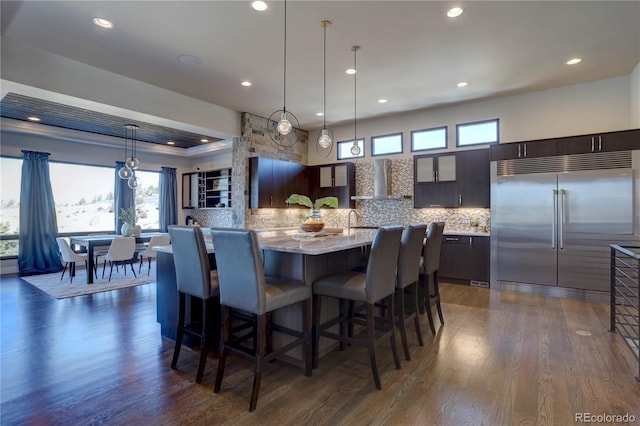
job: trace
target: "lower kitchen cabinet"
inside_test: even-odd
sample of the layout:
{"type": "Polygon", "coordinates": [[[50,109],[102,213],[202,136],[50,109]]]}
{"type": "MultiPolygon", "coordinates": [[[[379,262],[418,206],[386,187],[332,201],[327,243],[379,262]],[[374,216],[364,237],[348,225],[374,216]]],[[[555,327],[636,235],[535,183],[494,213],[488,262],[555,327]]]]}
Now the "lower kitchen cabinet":
{"type": "Polygon", "coordinates": [[[490,266],[490,237],[485,235],[480,236],[460,235],[444,235],[438,276],[443,279],[450,279],[462,282],[471,283],[483,286],[488,286],[490,278],[489,270],[490,266]]]}

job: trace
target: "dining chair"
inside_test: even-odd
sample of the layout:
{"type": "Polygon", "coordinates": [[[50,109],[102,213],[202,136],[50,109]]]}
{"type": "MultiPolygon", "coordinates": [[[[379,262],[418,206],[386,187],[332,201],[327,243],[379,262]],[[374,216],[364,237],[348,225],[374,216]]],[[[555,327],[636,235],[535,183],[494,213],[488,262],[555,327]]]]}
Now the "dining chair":
{"type": "MultiPolygon", "coordinates": [[[[200,357],[196,377],[196,382],[201,384],[210,342],[213,336],[213,331],[210,327],[212,316],[215,311],[215,303],[219,295],[218,276],[216,269],[212,271],[201,227],[194,227],[173,225],[168,228],[172,247],[173,257],[175,267],[176,283],[179,299],[178,320],[174,350],[171,366],[172,369],[176,369],[184,334],[199,339],[200,357]],[[199,299],[202,304],[202,313],[201,318],[191,320],[187,323],[185,319],[187,296],[199,299]]],[[[192,301],[192,310],[194,306],[192,301]]]]}
{"type": "Polygon", "coordinates": [[[312,375],[311,329],[312,297],[311,288],[298,281],[265,275],[262,256],[256,232],[252,230],[222,229],[211,229],[219,277],[222,329],[219,350],[218,365],[214,392],[218,393],[221,388],[227,356],[231,353],[253,361],[254,367],[254,376],[249,411],[254,411],[256,407],[261,383],[263,368],[266,363],[299,346],[303,346],[304,373],[307,377],[312,375]],[[302,331],[296,330],[270,322],[272,312],[298,303],[302,304],[302,331]],[[253,330],[242,336],[234,336],[234,331],[231,327],[233,311],[250,314],[252,320],[253,330]],[[268,340],[267,329],[294,337],[288,343],[274,350],[268,340]],[[245,343],[252,339],[253,347],[247,347],[245,343]]]}
{"type": "Polygon", "coordinates": [[[419,311],[418,286],[420,263],[423,248],[423,244],[427,228],[427,224],[416,224],[405,227],[402,236],[399,252],[396,285],[396,296],[398,307],[398,324],[400,331],[403,349],[406,360],[410,360],[410,355],[408,347],[406,327],[407,322],[413,320],[419,345],[424,346],[420,325],[419,311]],[[410,302],[410,306],[406,306],[406,301],[407,295],[410,302]]]}
{"type": "Polygon", "coordinates": [[[138,255],[140,259],[139,270],[140,274],[142,266],[145,258],[148,260],[148,277],[150,274],[151,260],[156,258],[156,252],[154,247],[159,246],[165,246],[170,244],[170,236],[167,234],[163,235],[154,235],[150,240],[148,244],[144,250],[139,252],[138,255]]]}
{"type": "Polygon", "coordinates": [[[107,262],[108,262],[110,266],[109,283],[112,277],[113,267],[118,264],[122,264],[126,276],[126,263],[130,265],[134,277],[137,277],[133,267],[133,263],[135,256],[135,237],[117,237],[112,240],[107,254],[103,256],[103,267],[102,278],[104,278],[107,262]]]}
{"type": "Polygon", "coordinates": [[[398,355],[395,336],[394,299],[396,283],[396,271],[403,227],[399,226],[379,227],[373,239],[365,272],[349,271],[332,274],[318,279],[313,284],[313,356],[314,368],[318,365],[319,337],[326,337],[341,342],[341,350],[344,343],[367,347],[369,354],[371,368],[376,388],[382,389],[376,361],[376,348],[384,339],[389,338],[396,368],[402,369],[398,355]],[[322,297],[338,298],[340,307],[338,316],[321,323],[320,318],[322,297]],[[350,324],[363,325],[366,330],[366,337],[362,339],[356,338],[345,332],[350,324]],[[354,309],[345,309],[347,302],[355,302],[364,303],[366,307],[366,314],[363,319],[354,309]],[[386,300],[385,316],[375,317],[376,303],[386,300]],[[328,330],[338,324],[340,329],[339,334],[328,330]]]}
{"type": "MultiPolygon", "coordinates": [[[[61,237],[57,237],[56,240],[62,259],[64,263],[64,268],[62,272],[61,279],[62,280],[69,264],[69,271],[70,283],[72,284],[75,275],[76,269],[76,263],[84,261],[85,263],[85,267],[87,267],[87,253],[77,253],[72,250],[68,242],[65,238],[61,237]]],[[[89,270],[87,273],[91,273],[89,270]]]]}
{"type": "MultiPolygon", "coordinates": [[[[104,257],[107,253],[109,249],[109,245],[102,246],[95,246],[93,250],[94,258],[94,265],[96,265],[94,269],[95,277],[97,280],[97,266],[99,263],[100,257],[104,257]]],[[[89,233],[88,236],[93,236],[110,235],[106,232],[99,232],[95,233],[89,233]]]]}
{"type": "Polygon", "coordinates": [[[432,222],[429,226],[427,233],[420,266],[420,271],[419,286],[423,295],[420,301],[421,305],[421,313],[426,311],[432,334],[435,334],[435,327],[432,312],[432,306],[436,306],[441,325],[444,323],[440,299],[438,274],[445,222],[432,222]]]}

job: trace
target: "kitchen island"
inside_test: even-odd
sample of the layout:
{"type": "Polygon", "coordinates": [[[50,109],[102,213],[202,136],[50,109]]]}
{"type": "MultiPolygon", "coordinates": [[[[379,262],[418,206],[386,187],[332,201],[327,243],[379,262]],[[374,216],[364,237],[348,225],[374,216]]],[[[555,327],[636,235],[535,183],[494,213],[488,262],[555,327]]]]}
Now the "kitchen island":
{"type": "MultiPolygon", "coordinates": [[[[258,232],[258,238],[263,255],[265,274],[284,277],[298,281],[303,285],[311,285],[315,279],[333,273],[352,269],[365,261],[376,230],[352,230],[350,236],[345,233],[339,234],[306,234],[294,229],[258,232]]],[[[157,319],[161,326],[161,335],[175,340],[178,304],[172,246],[157,247],[157,319]]],[[[301,328],[302,320],[300,306],[293,306],[274,312],[273,318],[274,322],[294,328],[301,328]]],[[[202,314],[199,310],[200,303],[191,303],[187,300],[187,319],[195,320],[202,314]]],[[[337,312],[337,303],[322,303],[321,318],[337,312]]],[[[216,268],[214,247],[208,242],[207,247],[212,270],[216,268]]],[[[327,351],[328,340],[321,339],[319,350],[321,354],[327,351]]],[[[276,334],[273,341],[276,346],[280,345],[285,337],[276,334]]],[[[214,316],[217,323],[212,325],[214,330],[219,330],[218,316],[214,316]]],[[[298,359],[295,349],[291,354],[298,359]]]]}

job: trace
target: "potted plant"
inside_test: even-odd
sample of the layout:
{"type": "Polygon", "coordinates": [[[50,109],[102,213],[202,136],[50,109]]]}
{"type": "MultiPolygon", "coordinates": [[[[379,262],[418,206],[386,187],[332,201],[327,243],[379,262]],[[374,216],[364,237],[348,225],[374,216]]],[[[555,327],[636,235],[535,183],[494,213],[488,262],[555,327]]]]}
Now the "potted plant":
{"type": "Polygon", "coordinates": [[[291,194],[285,202],[288,204],[297,204],[302,205],[311,209],[310,215],[304,221],[301,225],[301,228],[306,231],[318,232],[325,226],[319,209],[324,205],[334,208],[338,207],[338,197],[323,197],[318,199],[313,202],[311,200],[307,195],[291,194]]]}
{"type": "Polygon", "coordinates": [[[478,232],[478,228],[480,224],[480,222],[476,220],[471,220],[469,224],[472,229],[472,232],[478,232]]]}
{"type": "Polygon", "coordinates": [[[135,207],[131,207],[126,209],[122,208],[120,212],[119,219],[124,222],[121,228],[121,234],[124,236],[139,236],[141,232],[141,227],[136,224],[137,220],[137,213],[135,207]]]}

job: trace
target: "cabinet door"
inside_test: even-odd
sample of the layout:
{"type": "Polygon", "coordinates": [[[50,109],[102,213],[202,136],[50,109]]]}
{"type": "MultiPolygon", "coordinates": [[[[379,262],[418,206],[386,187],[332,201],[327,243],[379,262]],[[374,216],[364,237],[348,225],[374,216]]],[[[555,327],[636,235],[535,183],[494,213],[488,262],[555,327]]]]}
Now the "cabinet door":
{"type": "Polygon", "coordinates": [[[451,154],[449,155],[441,155],[437,156],[436,182],[450,182],[456,180],[456,154],[451,154]]]}
{"type": "Polygon", "coordinates": [[[444,235],[440,261],[440,265],[438,273],[439,277],[443,277],[457,279],[468,279],[469,271],[469,237],[453,235],[444,235]]]}
{"type": "Polygon", "coordinates": [[[551,156],[557,155],[557,144],[555,139],[547,139],[545,140],[539,140],[501,144],[491,146],[491,161],[514,159],[531,158],[551,156]]]}
{"type": "Polygon", "coordinates": [[[614,132],[603,134],[598,138],[598,148],[603,152],[608,151],[631,150],[636,150],[640,149],[640,129],[626,131],[614,132]]]}
{"type": "Polygon", "coordinates": [[[468,279],[471,280],[489,282],[490,278],[490,238],[487,236],[474,236],[469,238],[469,258],[468,279]]]}
{"type": "Polygon", "coordinates": [[[564,155],[586,153],[596,152],[598,146],[594,136],[587,135],[585,136],[578,136],[562,138],[557,139],[557,155],[564,155]]]}
{"type": "Polygon", "coordinates": [[[333,167],[334,183],[334,187],[346,187],[348,184],[348,179],[347,164],[337,165],[333,167]]]}
{"type": "Polygon", "coordinates": [[[490,153],[488,149],[480,149],[482,150],[462,151],[456,153],[458,192],[458,203],[459,207],[477,208],[490,208],[490,153]]]}
{"type": "Polygon", "coordinates": [[[431,156],[427,157],[416,157],[414,161],[414,169],[415,183],[428,183],[435,182],[435,157],[431,156]]]}
{"type": "Polygon", "coordinates": [[[198,172],[192,173],[186,173],[182,174],[182,208],[187,209],[198,208],[199,191],[199,187],[198,172]]]}
{"type": "Polygon", "coordinates": [[[320,166],[319,169],[319,186],[322,188],[328,188],[333,187],[333,166],[320,166]]]}
{"type": "Polygon", "coordinates": [[[272,206],[273,178],[273,159],[262,157],[252,157],[250,160],[250,208],[268,208],[272,206]]]}

